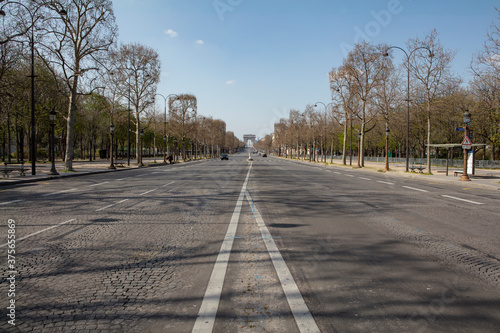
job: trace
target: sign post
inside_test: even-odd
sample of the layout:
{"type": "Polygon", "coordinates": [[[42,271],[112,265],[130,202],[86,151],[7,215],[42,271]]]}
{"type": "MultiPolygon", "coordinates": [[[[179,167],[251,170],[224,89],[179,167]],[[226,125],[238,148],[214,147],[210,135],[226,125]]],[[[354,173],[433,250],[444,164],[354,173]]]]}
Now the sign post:
{"type": "Polygon", "coordinates": [[[467,128],[465,128],[465,135],[464,140],[463,140],[461,145],[464,150],[464,165],[462,174],[461,181],[470,181],[470,179],[468,176],[468,153],[470,149],[471,151],[472,145],[472,144],[469,138],[467,128]]]}
{"type": "Polygon", "coordinates": [[[465,136],[465,137],[462,143],[461,144],[463,149],[466,150],[470,150],[472,148],[472,144],[468,136],[465,136]]]}

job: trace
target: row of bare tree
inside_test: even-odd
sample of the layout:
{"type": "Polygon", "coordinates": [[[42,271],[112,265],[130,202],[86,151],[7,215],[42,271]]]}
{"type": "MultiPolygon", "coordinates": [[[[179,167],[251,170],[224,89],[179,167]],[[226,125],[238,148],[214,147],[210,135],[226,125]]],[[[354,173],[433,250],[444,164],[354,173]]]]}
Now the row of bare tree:
{"type": "MultiPolygon", "coordinates": [[[[65,171],[72,171],[74,155],[95,155],[96,147],[110,148],[110,124],[115,125],[115,149],[134,146],[136,151],[142,150],[141,137],[147,147],[150,136],[153,140],[153,151],[157,147],[178,147],[184,158],[187,151],[193,151],[193,143],[203,142],[214,151],[234,147],[234,133],[226,133],[225,122],[197,115],[196,96],[182,94],[168,101],[169,112],[167,117],[157,116],[155,98],[160,77],[161,67],[158,53],[150,47],[137,43],[117,45],[118,30],[110,0],[19,0],[15,1],[0,1],[3,28],[0,32],[0,124],[3,158],[11,158],[12,151],[17,151],[17,159],[24,159],[25,144],[30,141],[36,143],[36,149],[30,149],[30,156],[36,159],[48,145],[49,124],[48,111],[53,108],[59,113],[55,128],[58,147],[65,162],[65,171]],[[207,127],[213,136],[209,137],[199,129],[207,127]],[[33,116],[35,126],[30,126],[30,112],[33,116]],[[32,77],[34,87],[25,77],[32,77]],[[156,145],[158,135],[161,143],[156,145]]],[[[141,154],[136,154],[139,164],[141,154]]]]}
{"type": "Polygon", "coordinates": [[[474,57],[469,68],[474,77],[466,87],[459,76],[451,70],[455,52],[445,48],[438,39],[438,34],[435,29],[422,38],[409,39],[404,48],[383,44],[359,43],[347,55],[340,66],[333,68],[329,74],[332,100],[328,105],[320,102],[306,106],[303,113],[292,109],[288,119],[281,119],[275,126],[274,133],[268,136],[260,143],[260,147],[272,150],[289,157],[318,160],[320,155],[326,160],[326,155],[342,154],[344,165],[348,155],[352,156],[353,146],[359,153],[359,165],[364,166],[364,155],[387,155],[391,150],[396,156],[427,157],[427,170],[431,171],[431,155],[438,156],[440,152],[436,147],[440,144],[460,144],[465,133],[456,130],[464,126],[462,118],[464,112],[469,109],[473,119],[471,127],[474,143],[484,143],[485,146],[474,148],[493,160],[497,158],[500,144],[500,27],[494,24],[487,37],[484,50],[474,57]],[[399,51],[405,57],[399,66],[395,65],[394,57],[399,51]]]}

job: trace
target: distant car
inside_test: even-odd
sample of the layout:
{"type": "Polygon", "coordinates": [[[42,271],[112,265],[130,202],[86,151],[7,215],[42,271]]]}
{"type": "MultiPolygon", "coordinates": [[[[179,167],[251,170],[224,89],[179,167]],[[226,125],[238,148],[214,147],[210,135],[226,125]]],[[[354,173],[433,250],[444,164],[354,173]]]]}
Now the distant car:
{"type": "Polygon", "coordinates": [[[267,154],[264,153],[262,156],[263,157],[267,157],[267,154]]]}
{"type": "Polygon", "coordinates": [[[228,160],[228,154],[221,154],[220,157],[221,160],[228,160]]]}

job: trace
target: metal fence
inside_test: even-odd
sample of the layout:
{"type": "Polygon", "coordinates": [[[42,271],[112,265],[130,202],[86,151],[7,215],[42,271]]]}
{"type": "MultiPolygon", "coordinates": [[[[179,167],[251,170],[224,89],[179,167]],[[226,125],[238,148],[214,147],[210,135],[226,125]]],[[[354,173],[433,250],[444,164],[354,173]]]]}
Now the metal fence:
{"type": "MultiPolygon", "coordinates": [[[[496,169],[500,169],[500,161],[496,160],[495,161],[487,160],[475,160],[475,168],[496,169]]],[[[463,159],[449,159],[449,167],[462,168],[464,163],[463,159]]],[[[410,165],[413,164],[427,164],[427,158],[410,158],[409,161],[410,165]]],[[[447,159],[431,159],[431,165],[436,166],[440,166],[445,167],[447,159]]],[[[385,162],[385,157],[364,157],[365,161],[380,162],[385,162]]],[[[405,164],[407,159],[403,158],[389,158],[389,163],[398,163],[405,164]]],[[[342,159],[341,155],[333,157],[336,159],[342,159]]],[[[357,161],[357,156],[353,156],[353,161],[357,161]]]]}

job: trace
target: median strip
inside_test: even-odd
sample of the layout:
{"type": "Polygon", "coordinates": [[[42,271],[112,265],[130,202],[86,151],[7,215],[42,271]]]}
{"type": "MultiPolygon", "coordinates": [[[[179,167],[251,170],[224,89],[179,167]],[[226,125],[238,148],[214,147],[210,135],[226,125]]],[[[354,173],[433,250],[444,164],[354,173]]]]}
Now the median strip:
{"type": "Polygon", "coordinates": [[[261,232],[262,237],[274,266],[288,303],[300,332],[320,332],[318,327],[304,300],[298,287],[295,282],[291,273],[276,244],[256,206],[254,205],[253,200],[248,191],[245,191],[245,195],[254,214],[257,223],[261,232]]]}
{"type": "Polygon", "coordinates": [[[220,300],[221,294],[233,243],[235,238],[240,215],[250,173],[253,165],[251,163],[234,210],[225,237],[223,241],[213,269],[204,297],[195,323],[192,332],[199,333],[212,332],[220,300]]]}

